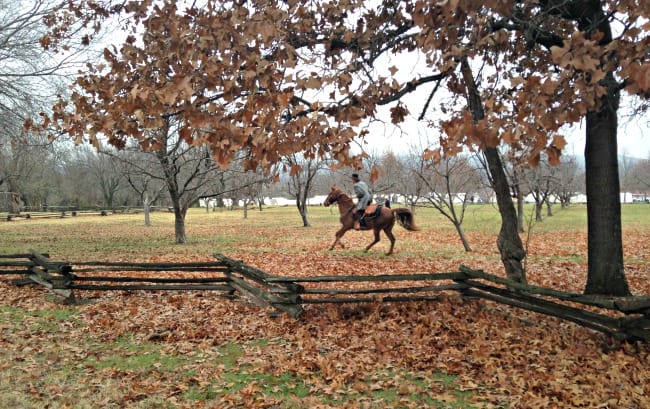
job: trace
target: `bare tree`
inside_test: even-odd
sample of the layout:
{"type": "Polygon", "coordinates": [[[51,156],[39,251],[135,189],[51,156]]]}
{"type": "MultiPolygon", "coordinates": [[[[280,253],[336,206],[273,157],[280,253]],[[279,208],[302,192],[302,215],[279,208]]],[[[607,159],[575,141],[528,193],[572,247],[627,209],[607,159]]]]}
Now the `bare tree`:
{"type": "Polygon", "coordinates": [[[627,191],[634,190],[634,177],[632,174],[637,160],[630,155],[626,148],[618,158],[618,165],[619,177],[622,191],[627,191]]]}
{"type": "Polygon", "coordinates": [[[569,207],[572,197],[579,193],[584,193],[585,189],[584,182],[584,171],[580,167],[575,157],[571,156],[562,156],[560,165],[558,167],[557,177],[553,189],[553,194],[557,196],[560,202],[561,207],[564,208],[569,207]]]}
{"type": "Polygon", "coordinates": [[[13,126],[17,122],[21,124],[30,116],[37,113],[43,107],[50,106],[70,75],[75,74],[88,54],[75,52],[73,44],[67,44],[65,52],[55,53],[45,51],[41,45],[41,40],[47,29],[44,20],[46,16],[60,6],[59,2],[44,0],[34,0],[29,2],[0,0],[0,128],[5,129],[13,126]]]}
{"type": "Polygon", "coordinates": [[[97,156],[96,149],[88,145],[81,145],[71,149],[67,149],[61,164],[60,177],[58,181],[57,188],[59,195],[59,204],[79,208],[98,208],[102,206],[103,196],[98,186],[88,175],[88,159],[89,155],[97,156]]]}
{"type": "Polygon", "coordinates": [[[403,186],[408,178],[409,169],[406,165],[407,161],[391,151],[386,151],[379,159],[380,172],[378,178],[372,182],[372,186],[373,192],[377,195],[376,199],[380,204],[386,200],[392,201],[395,194],[400,190],[400,186],[403,186]]]}
{"type": "Polygon", "coordinates": [[[542,212],[543,206],[546,202],[550,209],[549,200],[550,196],[557,181],[559,169],[555,166],[550,165],[546,159],[542,158],[539,165],[534,168],[524,169],[524,175],[529,191],[535,202],[535,220],[539,222],[543,221],[542,212]]]}
{"type": "Polygon", "coordinates": [[[187,239],[185,227],[185,217],[190,206],[209,191],[210,186],[207,182],[215,173],[215,163],[210,159],[209,151],[206,147],[189,145],[180,135],[178,129],[183,125],[170,117],[166,117],[162,128],[149,133],[146,146],[150,149],[144,149],[142,143],[138,146],[143,152],[147,152],[155,158],[156,162],[155,167],[152,161],[148,161],[146,165],[138,167],[142,175],[159,180],[165,184],[175,219],[175,243],[185,243],[187,239]]]}
{"type": "Polygon", "coordinates": [[[20,2],[0,0],[0,130],[0,184],[12,194],[11,213],[19,213],[21,209],[21,197],[25,197],[28,180],[36,174],[48,155],[48,140],[37,135],[27,135],[22,129],[23,122],[31,114],[37,111],[41,106],[52,102],[56,85],[60,82],[56,76],[64,63],[58,64],[52,61],[51,56],[42,49],[39,43],[40,37],[46,30],[43,20],[44,15],[51,10],[49,2],[42,1],[20,2]]]}
{"type": "Polygon", "coordinates": [[[475,200],[475,194],[481,186],[480,176],[467,156],[444,157],[438,162],[431,160],[425,161],[425,165],[422,169],[417,171],[417,175],[426,185],[430,192],[427,198],[428,202],[454,225],[465,251],[472,251],[462,225],[467,206],[475,200]]]}
{"type": "Polygon", "coordinates": [[[647,159],[642,159],[638,160],[632,168],[630,174],[630,182],[631,186],[634,190],[647,194],[646,198],[650,196],[650,157],[647,159]]]}
{"type": "Polygon", "coordinates": [[[98,151],[88,145],[84,150],[85,162],[84,164],[87,172],[87,177],[91,178],[95,181],[95,185],[99,188],[102,194],[104,207],[115,211],[116,207],[115,199],[118,191],[126,186],[121,164],[115,154],[115,150],[107,147],[103,147],[98,151]]]}
{"type": "Polygon", "coordinates": [[[243,205],[244,219],[248,219],[248,210],[251,205],[255,203],[260,203],[263,199],[265,189],[272,177],[264,174],[262,170],[252,171],[244,170],[241,166],[241,162],[237,163],[231,164],[230,168],[233,173],[232,186],[231,190],[233,206],[236,206],[240,199],[243,205]]]}
{"type": "Polygon", "coordinates": [[[136,145],[130,148],[120,151],[114,153],[114,158],[120,162],[122,174],[126,182],[138,196],[143,208],[144,220],[145,226],[151,226],[151,221],[150,214],[153,203],[159,200],[166,191],[167,186],[161,172],[160,165],[156,156],[148,152],[144,152],[138,149],[136,145]]]}
{"type": "Polygon", "coordinates": [[[394,179],[395,183],[395,192],[405,198],[405,204],[409,206],[412,212],[416,212],[416,208],[421,199],[425,198],[429,192],[429,188],[425,182],[418,176],[421,173],[425,173],[426,163],[420,151],[413,147],[407,153],[399,156],[398,159],[401,164],[400,171],[394,179]]]}
{"type": "Polygon", "coordinates": [[[53,192],[54,178],[66,171],[55,163],[62,150],[60,146],[39,133],[29,134],[23,130],[24,123],[41,112],[48,112],[58,95],[65,94],[66,86],[90,58],[95,58],[96,47],[86,47],[89,43],[80,38],[70,38],[57,50],[44,50],[42,40],[48,30],[45,22],[48,16],[62,6],[59,0],[42,0],[20,1],[0,0],[0,130],[0,184],[13,193],[12,212],[19,212],[22,200],[28,207],[40,208],[48,202],[46,195],[50,194],[62,202],[70,202],[70,198],[62,197],[59,192],[53,192]]]}
{"type": "Polygon", "coordinates": [[[43,185],[46,174],[46,169],[52,170],[51,162],[55,153],[53,145],[38,135],[25,134],[15,121],[14,126],[6,127],[3,133],[12,142],[0,143],[0,185],[11,194],[10,212],[15,214],[19,214],[23,205],[40,208],[42,203],[47,186],[43,185]]]}
{"type": "Polygon", "coordinates": [[[296,205],[302,220],[303,227],[310,227],[308,215],[308,199],[314,189],[318,176],[327,166],[328,161],[316,158],[307,158],[298,154],[292,154],[284,158],[283,162],[288,169],[289,173],[285,186],[288,194],[292,196],[296,201],[296,205]]]}

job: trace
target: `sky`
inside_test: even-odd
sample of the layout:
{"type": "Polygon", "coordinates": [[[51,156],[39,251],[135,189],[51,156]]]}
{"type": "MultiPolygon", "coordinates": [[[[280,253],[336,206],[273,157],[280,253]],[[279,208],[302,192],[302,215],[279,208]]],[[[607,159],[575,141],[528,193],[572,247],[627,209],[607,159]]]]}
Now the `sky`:
{"type": "MultiPolygon", "coordinates": [[[[407,153],[412,146],[426,146],[427,134],[429,139],[435,141],[435,131],[426,127],[423,123],[417,123],[414,117],[410,117],[407,123],[398,128],[389,123],[376,123],[370,126],[370,134],[366,139],[368,144],[364,145],[366,150],[375,153],[382,153],[389,150],[398,153],[407,153]]],[[[650,112],[641,117],[627,117],[624,105],[619,111],[618,142],[618,150],[619,156],[625,156],[643,159],[650,159],[650,112]]],[[[584,120],[582,122],[564,130],[563,134],[567,140],[567,145],[564,150],[563,154],[583,156],[585,144],[585,129],[584,120]]]]}

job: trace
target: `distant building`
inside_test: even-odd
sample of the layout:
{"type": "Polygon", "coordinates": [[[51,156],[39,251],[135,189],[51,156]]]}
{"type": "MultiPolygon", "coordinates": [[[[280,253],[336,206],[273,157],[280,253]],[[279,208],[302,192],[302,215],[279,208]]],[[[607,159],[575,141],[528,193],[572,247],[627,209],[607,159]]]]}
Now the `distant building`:
{"type": "Polygon", "coordinates": [[[621,198],[621,203],[650,203],[650,194],[645,193],[631,192],[623,192],[619,194],[621,198]]]}

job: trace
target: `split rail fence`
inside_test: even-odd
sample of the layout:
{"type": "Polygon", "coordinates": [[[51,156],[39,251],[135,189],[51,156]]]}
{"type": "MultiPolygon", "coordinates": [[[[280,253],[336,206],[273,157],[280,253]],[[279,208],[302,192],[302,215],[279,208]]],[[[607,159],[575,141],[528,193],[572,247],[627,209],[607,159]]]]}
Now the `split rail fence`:
{"type": "MultiPolygon", "coordinates": [[[[144,208],[130,207],[124,206],[114,207],[110,209],[79,209],[75,207],[70,207],[64,206],[60,207],[56,206],[51,206],[44,210],[25,210],[18,213],[6,213],[2,212],[2,220],[11,221],[22,219],[66,218],[80,216],[107,216],[110,214],[135,214],[144,212],[144,208]]],[[[158,206],[152,206],[149,208],[150,212],[160,211],[162,208],[158,206]]],[[[167,211],[173,211],[173,208],[163,208],[167,211]]]]}
{"type": "Polygon", "coordinates": [[[294,317],[302,315],[304,304],[382,302],[401,302],[435,300],[441,291],[455,291],[467,297],[476,297],[564,319],[613,336],[622,340],[650,342],[650,296],[610,297],[587,295],[522,284],[461,265],[458,272],[351,276],[327,275],[302,277],[276,276],[221,254],[214,254],[216,262],[179,263],[79,262],[69,263],[50,260],[49,255],[31,251],[25,254],[0,255],[0,275],[23,275],[13,282],[18,285],[38,284],[63,297],[66,302],[76,302],[75,292],[87,290],[105,291],[116,290],[214,290],[232,298],[237,293],[262,306],[271,306],[294,317]]]}

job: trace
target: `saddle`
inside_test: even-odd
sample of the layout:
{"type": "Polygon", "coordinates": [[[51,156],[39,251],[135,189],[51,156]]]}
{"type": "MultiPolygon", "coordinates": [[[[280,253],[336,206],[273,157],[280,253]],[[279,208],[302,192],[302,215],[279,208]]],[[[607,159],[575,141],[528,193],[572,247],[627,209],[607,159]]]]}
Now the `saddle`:
{"type": "Polygon", "coordinates": [[[373,219],[378,216],[381,210],[382,206],[383,205],[375,204],[369,204],[365,209],[362,218],[366,220],[370,220],[373,219]]]}

